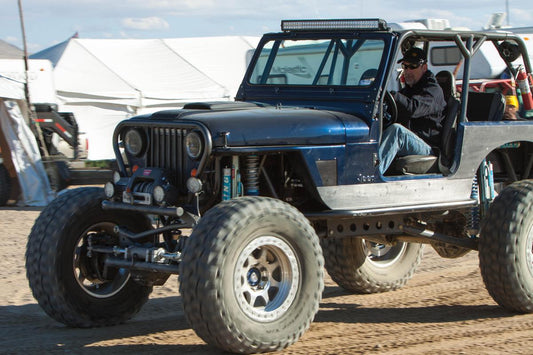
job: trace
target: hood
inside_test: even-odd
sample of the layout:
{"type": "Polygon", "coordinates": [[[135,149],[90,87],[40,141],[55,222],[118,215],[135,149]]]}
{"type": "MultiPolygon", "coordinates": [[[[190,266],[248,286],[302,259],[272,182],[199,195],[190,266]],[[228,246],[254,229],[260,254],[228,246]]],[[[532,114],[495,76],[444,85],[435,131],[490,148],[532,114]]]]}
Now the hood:
{"type": "Polygon", "coordinates": [[[258,107],[250,104],[238,108],[233,104],[229,104],[226,108],[220,107],[216,109],[188,109],[187,105],[183,110],[164,111],[153,114],[149,119],[156,120],[179,120],[200,122],[208,128],[212,136],[214,146],[220,146],[224,144],[223,136],[227,136],[227,144],[231,147],[247,146],[302,145],[337,145],[346,143],[346,127],[349,127],[350,141],[361,140],[368,137],[368,125],[363,121],[355,116],[339,112],[297,108],[258,107]]]}

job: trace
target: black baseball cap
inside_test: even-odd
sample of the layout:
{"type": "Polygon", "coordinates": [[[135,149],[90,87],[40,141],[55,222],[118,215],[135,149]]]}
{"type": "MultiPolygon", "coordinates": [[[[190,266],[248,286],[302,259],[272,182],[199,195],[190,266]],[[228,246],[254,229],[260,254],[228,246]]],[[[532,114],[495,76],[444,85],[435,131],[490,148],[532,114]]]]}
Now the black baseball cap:
{"type": "Polygon", "coordinates": [[[425,52],[420,48],[417,47],[413,47],[411,48],[405,52],[403,58],[397,61],[399,62],[396,63],[406,62],[416,64],[421,64],[425,62],[426,62],[427,58],[425,52]]]}

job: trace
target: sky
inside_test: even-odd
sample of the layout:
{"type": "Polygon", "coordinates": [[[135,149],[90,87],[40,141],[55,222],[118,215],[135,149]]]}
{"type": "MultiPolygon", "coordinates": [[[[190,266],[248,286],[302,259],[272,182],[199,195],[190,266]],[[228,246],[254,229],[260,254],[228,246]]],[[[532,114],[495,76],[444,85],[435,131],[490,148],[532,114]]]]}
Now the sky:
{"type": "MultiPolygon", "coordinates": [[[[80,38],[124,39],[165,38],[238,35],[259,36],[266,32],[276,32],[280,30],[281,19],[334,18],[381,18],[389,22],[403,22],[407,20],[431,18],[448,19],[452,27],[467,27],[473,30],[479,30],[486,26],[492,14],[509,10],[507,19],[512,27],[533,26],[533,0],[406,0],[402,2],[396,0],[221,0],[21,0],[23,10],[28,52],[34,53],[64,41],[77,33],[80,38]]],[[[21,48],[23,47],[22,34],[17,0],[0,0],[0,39],[21,48]]]]}

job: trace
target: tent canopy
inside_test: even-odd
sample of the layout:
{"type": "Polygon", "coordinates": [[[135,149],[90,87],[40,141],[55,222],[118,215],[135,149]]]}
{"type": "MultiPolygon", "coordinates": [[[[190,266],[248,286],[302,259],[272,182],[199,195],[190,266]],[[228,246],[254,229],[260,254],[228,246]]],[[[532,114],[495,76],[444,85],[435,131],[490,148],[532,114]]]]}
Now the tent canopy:
{"type": "Polygon", "coordinates": [[[83,39],[73,38],[35,54],[30,57],[50,60],[54,64],[55,84],[58,92],[65,104],[97,101],[140,108],[183,103],[200,100],[226,99],[235,94],[246,67],[246,51],[254,48],[258,39],[251,37],[212,37],[206,38],[162,39],[121,39],[117,40],[99,39],[83,39]]]}
{"type": "Polygon", "coordinates": [[[22,50],[17,47],[2,40],[0,40],[0,59],[22,59],[24,54],[22,50]]]}
{"type": "Polygon", "coordinates": [[[240,85],[247,67],[247,54],[255,49],[260,38],[258,37],[205,37],[203,38],[185,38],[167,39],[163,40],[165,43],[183,58],[228,90],[232,99],[235,96],[240,85]]]}

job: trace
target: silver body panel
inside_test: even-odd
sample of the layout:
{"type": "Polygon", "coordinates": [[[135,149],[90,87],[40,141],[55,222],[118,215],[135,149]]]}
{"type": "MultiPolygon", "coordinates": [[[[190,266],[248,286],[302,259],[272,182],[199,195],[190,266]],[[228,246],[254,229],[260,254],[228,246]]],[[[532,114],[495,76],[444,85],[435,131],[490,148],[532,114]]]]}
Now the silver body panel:
{"type": "Polygon", "coordinates": [[[482,161],[489,153],[507,143],[528,141],[533,143],[533,121],[501,121],[497,122],[470,122],[459,125],[459,139],[458,143],[461,148],[459,158],[458,166],[454,174],[449,178],[465,178],[474,175],[482,161]]]}
{"type": "Polygon", "coordinates": [[[502,121],[500,122],[480,122],[461,124],[458,133],[459,157],[452,168],[452,174],[448,176],[435,175],[419,176],[405,176],[401,178],[377,183],[318,187],[318,191],[324,203],[332,210],[349,210],[354,212],[381,213],[395,209],[402,211],[408,207],[415,210],[418,205],[421,210],[429,206],[437,207],[441,205],[445,208],[453,205],[462,206],[474,203],[470,198],[473,178],[480,164],[490,152],[507,143],[523,141],[533,142],[533,125],[526,121],[512,122],[502,121]]]}
{"type": "Polygon", "coordinates": [[[418,205],[423,205],[446,204],[458,202],[465,202],[470,200],[470,196],[472,184],[472,178],[464,179],[451,179],[450,178],[430,178],[424,179],[392,181],[378,183],[336,186],[318,187],[319,194],[324,202],[333,210],[368,210],[393,207],[402,207],[418,205]]]}

